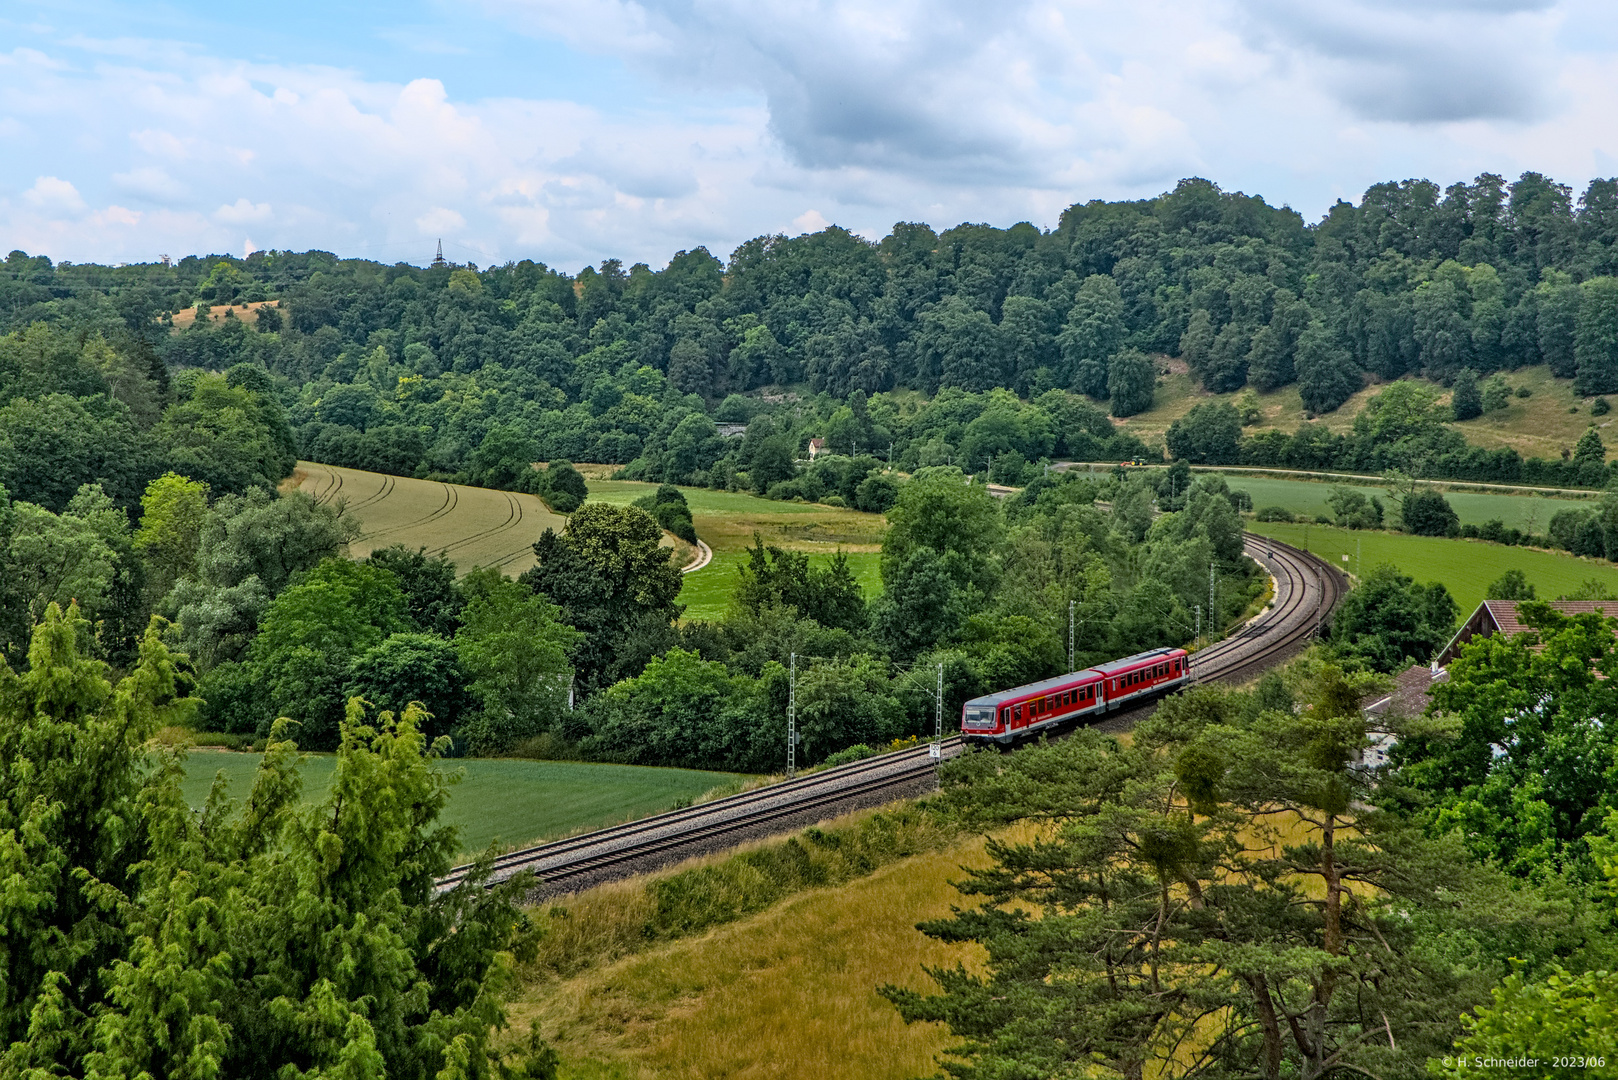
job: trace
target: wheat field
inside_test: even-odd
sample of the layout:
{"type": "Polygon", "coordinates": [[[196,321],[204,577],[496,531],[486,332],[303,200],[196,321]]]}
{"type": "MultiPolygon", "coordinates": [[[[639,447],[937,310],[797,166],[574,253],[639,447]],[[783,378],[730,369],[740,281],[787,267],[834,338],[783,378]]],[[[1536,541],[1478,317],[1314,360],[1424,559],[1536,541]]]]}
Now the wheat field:
{"type": "Polygon", "coordinates": [[[462,574],[476,567],[496,567],[509,576],[517,576],[534,564],[532,545],[547,527],[561,532],[566,520],[550,511],[537,496],[391,475],[301,461],[283,487],[303,490],[322,503],[341,503],[362,523],[363,535],[350,546],[350,555],[360,559],[374,550],[398,544],[448,556],[462,574]]]}

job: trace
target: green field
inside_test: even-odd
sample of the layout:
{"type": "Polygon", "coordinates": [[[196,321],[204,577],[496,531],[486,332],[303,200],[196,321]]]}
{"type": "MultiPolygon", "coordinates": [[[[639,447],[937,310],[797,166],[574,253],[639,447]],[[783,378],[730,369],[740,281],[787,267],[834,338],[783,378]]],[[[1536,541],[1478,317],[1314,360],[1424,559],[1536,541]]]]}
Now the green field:
{"type": "MultiPolygon", "coordinates": [[[[739,778],[732,774],[688,770],[600,764],[474,758],[444,762],[441,767],[451,772],[464,770],[465,778],[453,788],[443,820],[459,828],[462,853],[479,853],[495,842],[505,849],[653,815],[739,778]]],[[[262,755],[221,751],[193,750],[187,762],[183,793],[194,808],[203,804],[216,774],[223,771],[233,798],[245,797],[262,755]]],[[[306,800],[313,802],[325,797],[337,760],[333,754],[309,754],[302,765],[306,800]]]]}
{"type": "MultiPolygon", "coordinates": [[[[755,531],[769,544],[808,553],[813,563],[822,564],[840,549],[848,556],[850,567],[869,598],[880,594],[880,540],[887,526],[882,516],[817,504],[775,501],[744,493],[683,487],[698,536],[711,547],[715,555],[707,567],[686,575],[679,601],[687,606],[686,620],[718,620],[727,612],[737,579],[736,570],[744,562],[755,531]]],[[[657,485],[639,482],[590,479],[590,500],[624,505],[656,491],[657,485]]]]}
{"type": "Polygon", "coordinates": [[[1576,590],[1584,582],[1595,578],[1618,594],[1618,567],[1608,562],[1580,558],[1569,555],[1467,540],[1412,536],[1375,531],[1348,531],[1329,526],[1250,522],[1247,529],[1307,549],[1352,572],[1362,566],[1367,570],[1378,563],[1389,562],[1419,582],[1441,581],[1466,614],[1480,603],[1489,584],[1511,569],[1521,569],[1540,597],[1548,599],[1576,590]]]}
{"type": "MultiPolygon", "coordinates": [[[[1443,490],[1462,524],[1481,525],[1492,519],[1499,519],[1508,527],[1543,534],[1551,517],[1560,509],[1592,505],[1588,499],[1443,490]]],[[[1313,516],[1331,514],[1327,501],[1335,485],[1331,482],[1280,478],[1239,473],[1219,473],[1233,490],[1245,490],[1252,496],[1254,509],[1279,505],[1297,514],[1313,516]]],[[[1353,485],[1354,489],[1367,495],[1379,495],[1387,504],[1389,493],[1385,487],[1353,485]]]]}
{"type": "MultiPolygon", "coordinates": [[[[737,580],[737,569],[745,564],[747,557],[744,550],[716,551],[710,564],[700,570],[687,575],[678,601],[687,606],[683,618],[690,620],[719,621],[728,611],[737,580]]],[[[869,599],[881,593],[880,567],[880,552],[851,551],[846,553],[850,568],[869,599]]],[[[811,563],[822,565],[832,557],[824,552],[811,552],[811,563]]]]}

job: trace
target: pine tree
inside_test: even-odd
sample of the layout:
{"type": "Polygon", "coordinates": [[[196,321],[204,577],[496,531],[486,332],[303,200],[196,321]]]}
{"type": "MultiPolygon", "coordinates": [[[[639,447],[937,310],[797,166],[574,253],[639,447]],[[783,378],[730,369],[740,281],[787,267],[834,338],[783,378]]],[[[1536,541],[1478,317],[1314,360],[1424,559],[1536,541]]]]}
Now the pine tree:
{"type": "MultiPolygon", "coordinates": [[[[967,755],[943,771],[944,801],[965,820],[991,830],[1018,821],[1038,822],[1037,838],[988,841],[992,866],[968,875],[962,891],[986,901],[920,927],[931,938],[983,945],[988,959],[981,976],[962,968],[927,970],[941,994],[884,988],[907,1021],[945,1022],[959,1039],[947,1071],[959,1078],[1108,1074],[1137,1080],[1152,1075],[1295,1077],[1416,1075],[1462,1031],[1459,1016],[1485,996],[1475,965],[1442,945],[1446,934],[1505,935],[1517,916],[1499,873],[1469,865],[1453,845],[1434,844],[1399,820],[1368,807],[1370,777],[1354,763],[1367,738],[1357,684],[1327,665],[1314,674],[1315,699],[1302,714],[1260,697],[1207,688],[1171,699],[1123,745],[1092,730],[1014,757],[967,755]]],[[[1510,950],[1500,948],[1482,960],[1491,975],[1503,974],[1510,950]]]]}

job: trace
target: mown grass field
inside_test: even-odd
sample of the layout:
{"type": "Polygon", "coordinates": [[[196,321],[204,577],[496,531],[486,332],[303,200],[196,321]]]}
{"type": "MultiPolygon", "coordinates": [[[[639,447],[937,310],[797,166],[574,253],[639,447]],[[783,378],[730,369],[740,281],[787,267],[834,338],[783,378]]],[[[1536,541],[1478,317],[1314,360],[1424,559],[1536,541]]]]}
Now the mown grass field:
{"type": "MultiPolygon", "coordinates": [[[[533,1018],[563,1057],[563,1080],[707,1080],[718,1077],[764,1080],[834,1077],[844,1080],[902,1080],[937,1073],[936,1058],[954,1039],[940,1024],[905,1025],[876,988],[890,983],[922,990],[935,989],[921,966],[982,965],[982,951],[977,946],[940,944],[918,933],[915,922],[949,915],[950,906],[971,902],[950,886],[966,865],[985,865],[981,839],[933,853],[911,857],[837,888],[817,889],[791,897],[753,916],[692,938],[657,945],[559,982],[532,987],[512,1007],[513,1031],[526,1031],[533,1018]]],[[[626,896],[638,883],[604,887],[626,896]]]]}
{"type": "MultiPolygon", "coordinates": [[[[1544,533],[1552,516],[1560,509],[1592,505],[1588,499],[1539,495],[1526,495],[1446,490],[1443,485],[1433,485],[1442,490],[1463,524],[1481,525],[1492,519],[1499,519],[1507,526],[1540,534],[1544,533]]],[[[1280,505],[1296,514],[1331,516],[1328,500],[1336,483],[1324,480],[1288,479],[1232,472],[1220,474],[1233,490],[1245,490],[1252,496],[1255,509],[1280,505]]],[[[1380,495],[1388,503],[1389,489],[1373,485],[1343,485],[1368,495],[1380,495]]]]}
{"type": "Polygon", "coordinates": [[[1352,572],[1388,561],[1419,582],[1442,581],[1466,615],[1484,598],[1488,585],[1512,568],[1522,570],[1541,598],[1551,599],[1577,589],[1584,582],[1595,578],[1618,594],[1618,567],[1610,562],[1579,558],[1571,555],[1467,540],[1412,536],[1376,531],[1353,531],[1318,525],[1307,527],[1300,524],[1247,522],[1247,529],[1307,549],[1352,572]]]}
{"type": "MultiPolygon", "coordinates": [[[[464,770],[465,778],[453,788],[443,820],[460,830],[461,852],[470,855],[484,850],[493,842],[506,849],[648,816],[738,779],[732,774],[688,770],[567,762],[542,762],[508,759],[463,759],[443,762],[439,767],[451,772],[464,770]]],[[[236,752],[192,750],[186,764],[185,796],[193,807],[203,804],[218,772],[224,774],[230,794],[238,800],[246,796],[262,755],[236,752]]],[[[306,801],[318,802],[328,791],[337,760],[332,754],[309,754],[302,765],[306,801]]]]}
{"type": "MultiPolygon", "coordinates": [[[[686,576],[679,602],[687,605],[685,619],[716,620],[726,613],[735,584],[737,567],[743,564],[756,531],[767,544],[809,553],[813,562],[824,562],[840,549],[847,554],[851,568],[870,598],[880,592],[879,563],[881,538],[887,527],[883,516],[816,504],[773,501],[744,493],[715,491],[702,488],[681,488],[691,509],[697,535],[714,550],[712,563],[686,576]]],[[[657,485],[642,482],[589,479],[590,501],[626,504],[655,491],[657,485]]]]}
{"type": "Polygon", "coordinates": [[[426,548],[430,555],[444,554],[454,561],[460,573],[482,566],[494,566],[514,577],[533,565],[532,545],[546,527],[561,530],[566,520],[550,511],[537,496],[377,473],[299,461],[293,476],[282,486],[300,488],[322,502],[342,501],[363,526],[362,538],[350,545],[350,554],[360,559],[374,550],[396,544],[426,548]]]}
{"type": "MultiPolygon", "coordinates": [[[[1618,454],[1618,438],[1608,435],[1618,413],[1594,419],[1589,412],[1593,399],[1574,396],[1571,380],[1554,378],[1546,365],[1538,365],[1504,373],[1508,385],[1514,390],[1524,386],[1530,390],[1530,398],[1510,397],[1507,408],[1455,425],[1471,443],[1488,448],[1511,445],[1526,457],[1558,458],[1563,448],[1571,449],[1593,418],[1602,429],[1610,458],[1618,454]]],[[[1119,422],[1121,427],[1142,437],[1147,443],[1160,442],[1168,426],[1203,401],[1234,401],[1243,393],[1209,394],[1187,373],[1183,363],[1158,356],[1160,375],[1152,409],[1119,422]]],[[[1246,430],[1247,434],[1274,428],[1290,433],[1304,423],[1317,424],[1337,433],[1347,432],[1368,400],[1382,390],[1385,384],[1372,384],[1359,391],[1337,410],[1309,420],[1296,384],[1257,396],[1262,420],[1246,430]]],[[[1445,402],[1450,391],[1435,383],[1445,402]]]]}

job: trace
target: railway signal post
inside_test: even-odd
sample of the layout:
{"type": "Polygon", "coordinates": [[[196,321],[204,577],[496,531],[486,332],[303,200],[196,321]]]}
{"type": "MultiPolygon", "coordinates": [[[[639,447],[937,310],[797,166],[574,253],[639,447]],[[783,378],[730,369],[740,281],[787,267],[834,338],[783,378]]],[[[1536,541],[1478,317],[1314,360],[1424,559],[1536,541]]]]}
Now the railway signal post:
{"type": "Polygon", "coordinates": [[[795,652],[790,654],[789,695],[787,719],[787,736],[788,740],[787,757],[787,775],[789,779],[795,777],[795,753],[797,738],[795,719],[795,652]]]}

